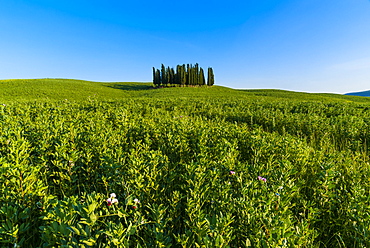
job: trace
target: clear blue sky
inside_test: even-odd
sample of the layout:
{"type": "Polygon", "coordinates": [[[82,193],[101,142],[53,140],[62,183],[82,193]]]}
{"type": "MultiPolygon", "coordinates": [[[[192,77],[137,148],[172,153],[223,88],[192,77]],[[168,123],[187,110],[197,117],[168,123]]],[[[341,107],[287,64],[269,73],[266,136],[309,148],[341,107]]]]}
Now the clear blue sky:
{"type": "Polygon", "coordinates": [[[21,78],[68,78],[98,81],[126,81],[147,82],[152,80],[152,67],[160,68],[161,63],[174,68],[177,64],[198,63],[202,68],[214,67],[216,84],[237,88],[270,88],[312,92],[330,92],[341,93],[366,90],[370,89],[370,0],[243,0],[213,1],[191,0],[183,1],[171,0],[143,1],[104,0],[0,0],[0,79],[21,78]]]}

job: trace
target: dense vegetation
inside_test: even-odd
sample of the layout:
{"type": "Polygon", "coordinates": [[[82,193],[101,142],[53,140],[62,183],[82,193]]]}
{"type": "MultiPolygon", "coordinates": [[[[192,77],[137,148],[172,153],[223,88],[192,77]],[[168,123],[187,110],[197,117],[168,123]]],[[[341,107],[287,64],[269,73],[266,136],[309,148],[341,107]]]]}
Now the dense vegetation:
{"type": "Polygon", "coordinates": [[[214,76],[213,69],[209,66],[207,73],[207,80],[206,82],[204,70],[196,63],[195,65],[189,64],[177,65],[176,72],[174,68],[166,67],[162,64],[161,66],[161,70],[153,67],[153,83],[156,87],[163,86],[202,86],[206,85],[210,86],[214,85],[214,76]]]}
{"type": "Polygon", "coordinates": [[[128,83],[97,83],[68,80],[43,80],[0,81],[0,195],[0,247],[370,247],[370,184],[369,145],[370,104],[367,98],[325,94],[311,94],[272,90],[239,91],[221,87],[179,88],[150,89],[150,84],[128,83]],[[76,90],[82,89],[89,93],[71,94],[70,82],[76,90]],[[54,85],[52,89],[44,85],[54,85]]]}

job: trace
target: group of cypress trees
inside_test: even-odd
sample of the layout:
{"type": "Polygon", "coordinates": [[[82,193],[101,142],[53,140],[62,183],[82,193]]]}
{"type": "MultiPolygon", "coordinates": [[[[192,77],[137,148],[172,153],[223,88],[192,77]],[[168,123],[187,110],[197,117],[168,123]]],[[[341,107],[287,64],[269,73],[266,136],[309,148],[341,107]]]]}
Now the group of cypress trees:
{"type": "Polygon", "coordinates": [[[205,85],[212,86],[214,83],[214,75],[213,70],[210,66],[208,69],[207,76],[207,81],[205,75],[203,68],[199,67],[198,62],[194,65],[190,64],[177,65],[176,70],[174,68],[166,67],[162,64],[161,69],[157,69],[153,67],[153,82],[155,86],[200,86],[205,85]]]}

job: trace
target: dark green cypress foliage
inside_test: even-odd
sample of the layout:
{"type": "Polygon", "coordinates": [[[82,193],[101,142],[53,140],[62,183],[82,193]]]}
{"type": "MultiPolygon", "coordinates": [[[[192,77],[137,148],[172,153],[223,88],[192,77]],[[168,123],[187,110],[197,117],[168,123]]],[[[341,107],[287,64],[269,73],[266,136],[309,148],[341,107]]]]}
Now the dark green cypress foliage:
{"type": "Polygon", "coordinates": [[[198,76],[199,72],[198,74],[198,68],[196,66],[195,64],[194,69],[193,79],[194,77],[193,81],[194,79],[194,85],[198,85],[198,76]]]}
{"type": "Polygon", "coordinates": [[[167,85],[171,84],[171,77],[170,72],[170,68],[169,65],[166,69],[166,73],[167,81],[166,86],[169,86],[167,85]]]}
{"type": "Polygon", "coordinates": [[[175,85],[179,85],[179,65],[176,66],[175,77],[174,76],[175,80],[174,78],[175,81],[175,85]]]}
{"type": "Polygon", "coordinates": [[[188,85],[192,85],[192,66],[193,65],[189,64],[188,71],[188,85]]]}
{"type": "Polygon", "coordinates": [[[200,85],[200,78],[199,65],[197,62],[194,67],[194,83],[195,81],[194,85],[200,85]]]}
{"type": "Polygon", "coordinates": [[[215,82],[213,69],[211,67],[212,77],[212,86],[213,86],[215,82]]]}
{"type": "Polygon", "coordinates": [[[192,64],[190,64],[190,80],[189,84],[192,85],[194,85],[194,69],[192,64]]]}
{"type": "Polygon", "coordinates": [[[211,75],[210,74],[210,68],[208,68],[207,73],[207,86],[210,86],[210,82],[211,84],[210,79],[211,75]]]}
{"type": "Polygon", "coordinates": [[[200,85],[205,85],[205,79],[204,72],[203,68],[200,68],[200,75],[199,73],[200,77],[199,81],[200,79],[200,85]]]}
{"type": "Polygon", "coordinates": [[[207,82],[205,78],[205,73],[203,68],[199,67],[198,63],[194,64],[196,65],[190,64],[177,65],[176,68],[165,67],[164,64],[161,64],[161,69],[155,69],[153,66],[153,84],[156,86],[185,86],[183,85],[201,86],[206,84],[210,86],[214,85],[214,75],[213,70],[210,66],[208,69],[207,82]]]}
{"type": "Polygon", "coordinates": [[[172,77],[171,68],[169,67],[167,67],[168,78],[168,82],[170,86],[172,85],[173,81],[172,77]]]}
{"type": "Polygon", "coordinates": [[[185,85],[185,82],[186,80],[184,76],[185,74],[184,68],[185,67],[181,66],[179,68],[179,83],[181,86],[185,85]]]}
{"type": "Polygon", "coordinates": [[[177,86],[180,86],[181,84],[181,66],[179,65],[177,65],[176,69],[175,78],[175,82],[177,86]]]}
{"type": "Polygon", "coordinates": [[[189,85],[190,83],[190,66],[191,65],[187,64],[186,75],[186,83],[184,84],[189,85]]]}
{"type": "Polygon", "coordinates": [[[167,85],[167,80],[166,69],[164,65],[162,63],[161,68],[161,73],[162,85],[167,85]]]}
{"type": "Polygon", "coordinates": [[[186,83],[186,68],[185,64],[182,65],[181,74],[181,84],[183,87],[186,83]]]}
{"type": "Polygon", "coordinates": [[[197,70],[196,66],[193,66],[193,76],[192,74],[193,78],[193,85],[197,85],[197,70]]]}
{"type": "Polygon", "coordinates": [[[162,84],[161,73],[159,69],[156,70],[156,75],[155,75],[157,83],[157,86],[160,86],[162,84]]]}
{"type": "Polygon", "coordinates": [[[177,84],[176,83],[175,77],[175,73],[174,68],[171,68],[170,71],[170,83],[173,85],[177,84]]]}
{"type": "Polygon", "coordinates": [[[184,86],[186,81],[185,74],[186,76],[185,71],[185,66],[183,65],[179,65],[179,74],[178,76],[179,80],[179,84],[180,86],[184,86]]]}
{"type": "Polygon", "coordinates": [[[154,67],[153,68],[153,83],[156,87],[158,82],[155,80],[157,80],[156,75],[156,71],[154,67]]]}
{"type": "Polygon", "coordinates": [[[210,66],[208,69],[207,81],[207,85],[210,86],[214,85],[214,77],[213,70],[210,66]]]}
{"type": "Polygon", "coordinates": [[[197,84],[196,77],[196,68],[194,65],[192,68],[192,85],[196,85],[197,84]]]}

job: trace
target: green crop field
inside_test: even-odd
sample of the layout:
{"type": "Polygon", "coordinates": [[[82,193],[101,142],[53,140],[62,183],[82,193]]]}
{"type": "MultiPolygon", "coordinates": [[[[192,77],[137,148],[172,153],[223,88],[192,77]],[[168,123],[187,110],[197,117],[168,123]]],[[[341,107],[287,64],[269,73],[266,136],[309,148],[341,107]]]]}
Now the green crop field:
{"type": "Polygon", "coordinates": [[[32,80],[1,80],[0,86],[0,247],[264,247],[370,247],[370,104],[370,98],[329,94],[314,94],[275,90],[237,90],[219,86],[205,87],[179,87],[154,89],[151,83],[106,83],[59,79],[36,79],[32,80]]]}

